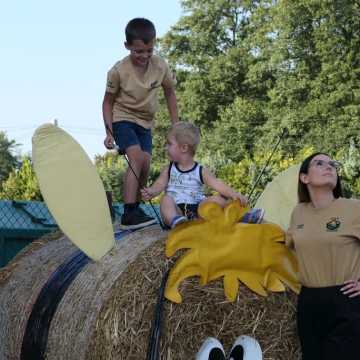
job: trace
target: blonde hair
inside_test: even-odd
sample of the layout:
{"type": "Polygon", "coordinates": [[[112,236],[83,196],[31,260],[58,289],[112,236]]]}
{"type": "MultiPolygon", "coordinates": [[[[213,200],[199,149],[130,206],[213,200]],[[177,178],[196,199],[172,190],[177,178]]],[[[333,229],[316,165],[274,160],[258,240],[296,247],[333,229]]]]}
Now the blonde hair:
{"type": "Polygon", "coordinates": [[[167,135],[174,136],[177,142],[182,145],[188,145],[190,150],[194,156],[196,149],[200,142],[200,132],[197,126],[191,123],[182,121],[174,124],[167,135]]]}

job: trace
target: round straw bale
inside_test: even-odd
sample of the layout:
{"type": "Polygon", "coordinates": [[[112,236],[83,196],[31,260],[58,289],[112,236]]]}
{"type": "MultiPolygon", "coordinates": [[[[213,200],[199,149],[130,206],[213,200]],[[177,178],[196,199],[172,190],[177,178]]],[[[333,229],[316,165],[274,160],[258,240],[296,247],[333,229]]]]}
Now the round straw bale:
{"type": "MultiPolygon", "coordinates": [[[[180,304],[174,304],[166,301],[164,310],[161,349],[161,359],[193,359],[203,340],[210,335],[220,339],[227,350],[237,336],[245,334],[255,337],[262,346],[264,360],[299,360],[300,355],[295,322],[295,307],[296,297],[292,292],[280,293],[271,293],[265,298],[257,295],[242,285],[237,300],[232,303],[226,300],[221,279],[204,286],[200,286],[197,279],[193,278],[183,282],[181,289],[184,301],[180,304]]],[[[91,360],[106,359],[145,359],[151,325],[154,315],[154,309],[162,276],[175,260],[169,262],[164,257],[163,243],[156,242],[139,256],[126,270],[119,279],[111,295],[99,315],[94,336],[86,357],[91,360]]]]}
{"type": "MultiPolygon", "coordinates": [[[[163,275],[176,259],[166,260],[164,253],[164,241],[167,235],[157,225],[128,234],[116,243],[115,248],[98,262],[89,262],[69,286],[57,308],[49,329],[46,351],[46,359],[86,360],[145,359],[158,291],[163,275]]],[[[201,287],[196,278],[184,280],[180,290],[183,296],[183,303],[175,304],[165,301],[163,317],[162,339],[160,349],[162,359],[193,359],[203,340],[209,336],[215,336],[222,341],[226,349],[230,347],[235,337],[245,334],[255,337],[262,347],[264,360],[299,360],[300,356],[295,324],[295,295],[291,292],[271,294],[266,298],[257,295],[241,285],[237,300],[233,303],[228,302],[225,297],[221,279],[201,287]]],[[[0,286],[0,326],[3,330],[3,335],[0,339],[0,359],[19,359],[24,331],[33,304],[43,284],[50,275],[75,249],[65,237],[47,244],[27,257],[22,257],[6,283],[0,286]]]]}

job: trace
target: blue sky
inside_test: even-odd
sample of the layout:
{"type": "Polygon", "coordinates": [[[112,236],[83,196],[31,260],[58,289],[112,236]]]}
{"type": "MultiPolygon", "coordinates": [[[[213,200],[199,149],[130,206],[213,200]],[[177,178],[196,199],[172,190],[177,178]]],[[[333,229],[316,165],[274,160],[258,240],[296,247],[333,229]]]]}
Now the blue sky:
{"type": "Polygon", "coordinates": [[[103,125],[101,107],[104,92],[107,70],[119,59],[127,55],[124,45],[124,28],[130,19],[136,17],[146,17],[153,21],[157,29],[158,36],[162,36],[175,24],[182,14],[180,0],[139,0],[135,1],[109,0],[100,1],[92,0],[66,0],[60,1],[30,0],[5,1],[1,6],[0,21],[0,44],[1,50],[0,65],[0,129],[6,132],[8,138],[22,144],[19,148],[22,154],[31,152],[31,137],[35,129],[43,123],[50,122],[57,118],[60,126],[71,134],[83,147],[91,158],[96,154],[104,154],[103,141],[105,134],[103,125]]]}

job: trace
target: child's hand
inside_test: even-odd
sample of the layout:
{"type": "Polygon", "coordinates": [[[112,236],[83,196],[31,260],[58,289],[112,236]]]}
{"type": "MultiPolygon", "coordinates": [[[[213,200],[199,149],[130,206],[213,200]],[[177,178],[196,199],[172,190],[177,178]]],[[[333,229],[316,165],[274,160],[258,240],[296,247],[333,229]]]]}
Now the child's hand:
{"type": "Polygon", "coordinates": [[[247,205],[248,201],[247,197],[245,196],[240,193],[233,193],[235,194],[231,197],[235,200],[239,200],[242,206],[245,207],[247,205]]]}
{"type": "Polygon", "coordinates": [[[155,192],[150,189],[152,188],[143,188],[141,189],[140,190],[141,194],[143,199],[146,201],[147,201],[153,198],[156,194],[155,192]]]}

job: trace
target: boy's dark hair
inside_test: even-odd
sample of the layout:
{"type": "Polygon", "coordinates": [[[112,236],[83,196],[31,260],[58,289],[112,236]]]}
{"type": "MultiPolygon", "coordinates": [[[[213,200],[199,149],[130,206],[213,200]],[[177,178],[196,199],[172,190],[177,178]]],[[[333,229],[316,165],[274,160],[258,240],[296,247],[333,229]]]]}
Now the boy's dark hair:
{"type": "MultiPolygon", "coordinates": [[[[303,183],[300,179],[300,174],[307,174],[311,162],[314,157],[318,155],[324,155],[329,156],[328,154],[321,152],[316,152],[306,158],[302,163],[300,167],[298,179],[298,199],[299,203],[302,203],[311,202],[311,200],[309,192],[306,184],[303,183]]],[[[335,198],[338,198],[343,196],[340,176],[337,173],[337,182],[335,187],[333,190],[333,194],[335,198]]]]}
{"type": "Polygon", "coordinates": [[[146,45],[152,40],[156,38],[156,32],[154,24],[150,20],[143,18],[135,18],[130,20],[125,29],[126,41],[130,46],[134,40],[142,40],[146,45]]]}

